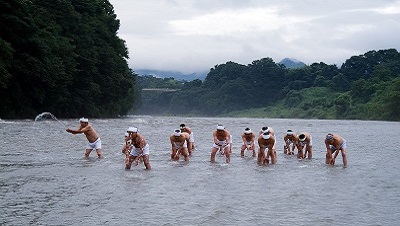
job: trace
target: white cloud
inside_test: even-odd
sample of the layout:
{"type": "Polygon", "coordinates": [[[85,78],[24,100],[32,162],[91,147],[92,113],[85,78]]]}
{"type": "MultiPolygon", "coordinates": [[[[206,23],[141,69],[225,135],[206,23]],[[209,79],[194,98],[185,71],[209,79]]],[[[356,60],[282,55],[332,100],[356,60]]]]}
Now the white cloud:
{"type": "Polygon", "coordinates": [[[253,8],[230,10],[223,10],[208,14],[201,15],[196,17],[183,20],[174,20],[169,22],[169,24],[173,30],[176,30],[178,35],[196,35],[239,36],[247,34],[262,33],[268,31],[277,30],[283,27],[305,21],[308,19],[293,16],[285,17],[278,16],[279,10],[275,7],[272,8],[253,8]]]}
{"type": "Polygon", "coordinates": [[[130,64],[134,70],[143,68],[165,70],[176,70],[184,72],[190,72],[209,69],[216,65],[230,61],[245,64],[266,57],[271,57],[277,62],[286,57],[292,57],[309,64],[316,62],[323,62],[340,66],[344,61],[354,55],[362,54],[368,51],[389,48],[396,48],[400,51],[400,16],[400,1],[388,0],[376,1],[354,0],[350,1],[344,0],[327,1],[313,0],[302,1],[294,0],[283,1],[277,0],[262,1],[252,0],[247,1],[229,0],[220,1],[208,0],[148,0],[144,1],[112,0],[117,16],[121,21],[120,37],[126,41],[130,54],[130,64]]]}

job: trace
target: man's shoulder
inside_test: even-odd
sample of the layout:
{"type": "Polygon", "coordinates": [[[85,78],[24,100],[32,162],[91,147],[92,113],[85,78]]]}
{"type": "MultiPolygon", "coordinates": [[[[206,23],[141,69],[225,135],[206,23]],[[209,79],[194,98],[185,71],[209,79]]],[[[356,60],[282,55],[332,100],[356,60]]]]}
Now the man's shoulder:
{"type": "Polygon", "coordinates": [[[84,127],[84,129],[90,130],[94,130],[94,127],[90,125],[86,125],[88,126],[84,127]]]}

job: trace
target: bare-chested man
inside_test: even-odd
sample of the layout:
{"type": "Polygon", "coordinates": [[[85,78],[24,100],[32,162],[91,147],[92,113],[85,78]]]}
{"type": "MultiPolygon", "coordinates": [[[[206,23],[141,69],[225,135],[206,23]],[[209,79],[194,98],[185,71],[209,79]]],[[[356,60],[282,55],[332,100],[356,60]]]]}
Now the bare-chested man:
{"type": "Polygon", "coordinates": [[[231,145],[230,138],[231,136],[229,132],[227,131],[223,125],[218,125],[216,130],[213,133],[214,142],[212,148],[211,153],[211,157],[210,161],[215,163],[215,156],[217,152],[217,151],[221,150],[224,154],[226,158],[226,163],[230,163],[231,145]]]}
{"type": "Polygon", "coordinates": [[[194,135],[192,129],[188,127],[184,124],[180,124],[180,128],[181,132],[185,132],[189,134],[190,137],[188,145],[188,149],[189,155],[192,155],[194,148],[194,135]]]}
{"type": "Polygon", "coordinates": [[[312,159],[312,137],[310,133],[306,132],[302,132],[298,135],[296,144],[298,151],[297,159],[298,158],[306,158],[308,155],[308,159],[312,159]],[[304,149],[304,153],[303,151],[304,149]]]}
{"type": "Polygon", "coordinates": [[[250,128],[245,128],[245,129],[241,136],[242,136],[243,144],[241,147],[241,157],[244,157],[244,152],[247,148],[248,151],[252,151],[252,156],[254,157],[256,156],[255,149],[255,135],[250,128]]]}
{"type": "Polygon", "coordinates": [[[284,150],[284,154],[290,155],[294,155],[294,150],[296,146],[297,142],[297,137],[296,133],[291,130],[287,130],[286,134],[284,136],[284,143],[285,141],[284,150]]]}
{"type": "Polygon", "coordinates": [[[147,170],[150,170],[151,168],[149,161],[149,146],[146,141],[143,135],[141,135],[136,127],[129,127],[127,131],[129,134],[130,139],[133,146],[131,151],[130,152],[126,152],[126,158],[125,162],[126,166],[125,169],[130,169],[133,162],[135,162],[135,165],[138,165],[139,159],[142,156],[143,160],[145,166],[147,170]]]}
{"type": "Polygon", "coordinates": [[[326,164],[334,165],[335,164],[335,160],[340,150],[342,153],[343,163],[344,167],[347,167],[347,155],[346,153],[347,149],[346,144],[346,140],[341,137],[341,136],[337,134],[332,134],[330,133],[326,135],[325,144],[327,149],[326,158],[326,164]],[[334,155],[334,156],[331,155],[335,154],[334,155]]]}
{"type": "Polygon", "coordinates": [[[87,118],[82,118],[78,121],[80,122],[80,127],[76,130],[72,130],[74,129],[67,128],[66,131],[73,134],[77,134],[84,133],[86,137],[89,142],[86,147],[85,156],[85,157],[89,157],[89,155],[93,149],[95,149],[99,158],[103,158],[102,152],[101,149],[101,140],[98,135],[96,131],[94,129],[89,123],[87,118]]]}
{"type": "Polygon", "coordinates": [[[181,154],[184,156],[185,161],[189,161],[189,156],[188,149],[187,145],[190,139],[190,135],[189,134],[185,132],[180,132],[182,131],[178,129],[174,131],[174,132],[170,137],[170,141],[172,146],[171,149],[171,160],[173,160],[178,161],[181,154]]]}
{"type": "Polygon", "coordinates": [[[262,165],[267,164],[269,164],[269,157],[271,157],[271,163],[274,164],[277,162],[277,159],[275,147],[275,138],[269,131],[265,132],[261,135],[258,138],[259,149],[257,162],[262,165]]]}

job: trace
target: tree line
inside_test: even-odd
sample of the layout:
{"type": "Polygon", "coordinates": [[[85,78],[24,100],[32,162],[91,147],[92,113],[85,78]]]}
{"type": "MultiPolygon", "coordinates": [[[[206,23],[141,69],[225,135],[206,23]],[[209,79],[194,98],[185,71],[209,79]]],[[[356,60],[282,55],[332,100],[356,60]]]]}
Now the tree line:
{"type": "Polygon", "coordinates": [[[149,113],[177,115],[228,116],[280,117],[293,118],[348,119],[384,120],[400,120],[400,53],[395,49],[385,49],[387,50],[370,51],[364,54],[347,59],[339,69],[336,65],[329,65],[321,62],[294,69],[287,68],[283,65],[275,63],[271,58],[265,58],[253,61],[250,65],[243,65],[233,62],[217,65],[211,69],[204,81],[198,80],[182,83],[177,81],[175,87],[170,86],[174,83],[172,78],[162,79],[149,76],[139,77],[139,83],[145,86],[157,86],[162,89],[163,82],[171,88],[178,88],[178,92],[170,93],[143,93],[143,113],[149,113]]]}
{"type": "Polygon", "coordinates": [[[135,100],[139,99],[140,93],[136,86],[136,76],[127,64],[128,53],[124,40],[120,39],[117,34],[120,24],[109,1],[104,0],[0,0],[0,104],[0,118],[34,118],[39,112],[50,111],[58,117],[111,117],[119,115],[125,115],[135,104],[135,100]]]}
{"type": "Polygon", "coordinates": [[[51,112],[58,117],[113,117],[130,113],[146,113],[170,115],[232,116],[361,119],[386,120],[400,120],[400,56],[396,49],[373,51],[348,59],[340,68],[320,62],[295,69],[291,69],[276,63],[270,58],[257,59],[248,65],[242,65],[231,61],[211,68],[205,80],[177,81],[172,78],[161,79],[150,76],[137,76],[127,65],[128,51],[124,41],[116,35],[120,25],[112,5],[106,0],[0,0],[0,111],[0,118],[33,118],[41,112],[51,112]],[[140,88],[167,88],[177,90],[176,92],[142,92],[140,88]]]}

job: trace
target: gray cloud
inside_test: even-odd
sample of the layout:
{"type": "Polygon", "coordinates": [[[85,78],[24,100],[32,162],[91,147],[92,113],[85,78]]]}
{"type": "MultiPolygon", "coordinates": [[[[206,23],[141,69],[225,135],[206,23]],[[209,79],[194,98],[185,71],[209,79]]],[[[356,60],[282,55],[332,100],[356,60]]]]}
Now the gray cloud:
{"type": "Polygon", "coordinates": [[[151,0],[141,1],[119,0],[111,0],[117,16],[121,21],[119,36],[126,41],[130,54],[129,64],[134,70],[142,68],[188,72],[208,70],[216,65],[231,61],[243,64],[249,64],[253,61],[266,57],[271,57],[277,62],[286,57],[292,57],[309,64],[316,62],[323,62],[340,66],[344,61],[354,55],[362,54],[370,50],[393,48],[400,49],[400,1],[394,0],[373,1],[357,0],[349,1],[345,0],[325,1],[316,0],[290,1],[271,0],[271,1],[255,0],[251,1],[233,0],[216,1],[212,0],[151,0]]]}

